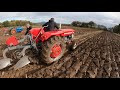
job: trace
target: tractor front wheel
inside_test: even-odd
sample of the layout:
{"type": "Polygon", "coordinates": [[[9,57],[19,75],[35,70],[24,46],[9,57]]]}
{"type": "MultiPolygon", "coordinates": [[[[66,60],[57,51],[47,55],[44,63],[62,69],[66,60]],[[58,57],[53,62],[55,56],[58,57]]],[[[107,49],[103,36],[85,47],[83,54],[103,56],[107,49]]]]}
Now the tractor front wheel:
{"type": "Polygon", "coordinates": [[[41,57],[42,61],[46,63],[46,64],[50,64],[58,60],[62,57],[65,52],[66,48],[66,45],[63,38],[61,37],[54,36],[52,37],[46,41],[42,44],[41,57]]]}

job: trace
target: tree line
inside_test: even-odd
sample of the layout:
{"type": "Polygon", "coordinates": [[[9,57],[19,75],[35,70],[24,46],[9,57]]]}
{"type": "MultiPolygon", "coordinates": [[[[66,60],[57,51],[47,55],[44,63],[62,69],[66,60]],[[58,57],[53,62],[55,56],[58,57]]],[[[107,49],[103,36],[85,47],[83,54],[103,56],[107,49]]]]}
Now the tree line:
{"type": "Polygon", "coordinates": [[[25,20],[13,20],[9,21],[5,21],[1,23],[0,24],[0,28],[3,27],[9,27],[20,26],[24,26],[28,23],[32,25],[33,23],[29,21],[25,20]]]}
{"type": "Polygon", "coordinates": [[[119,33],[120,35],[120,24],[118,25],[117,25],[111,28],[112,32],[117,33],[119,33]]]}
{"type": "Polygon", "coordinates": [[[108,28],[109,31],[120,34],[120,24],[119,24],[117,25],[116,25],[110,28],[108,28]]]}
{"type": "Polygon", "coordinates": [[[107,30],[107,27],[103,25],[98,25],[94,22],[93,21],[87,22],[74,21],[70,24],[73,26],[79,27],[92,28],[104,30],[107,30]]]}
{"type": "MultiPolygon", "coordinates": [[[[120,24],[115,26],[111,28],[107,28],[107,27],[103,25],[99,25],[92,21],[88,22],[86,22],[74,21],[70,24],[64,24],[65,25],[70,26],[70,25],[78,27],[92,28],[104,30],[107,30],[115,33],[119,33],[120,35],[120,24]]],[[[20,26],[24,26],[28,23],[32,25],[35,25],[35,23],[25,20],[10,20],[12,21],[8,21],[0,22],[0,28],[3,27],[9,27],[20,26]]],[[[62,25],[63,25],[63,24],[62,24],[62,25]]]]}
{"type": "Polygon", "coordinates": [[[114,26],[110,28],[105,27],[107,26],[102,25],[98,25],[94,22],[93,21],[87,22],[74,21],[70,24],[73,26],[79,27],[92,28],[98,29],[105,30],[116,33],[119,33],[120,35],[120,24],[114,26]]]}

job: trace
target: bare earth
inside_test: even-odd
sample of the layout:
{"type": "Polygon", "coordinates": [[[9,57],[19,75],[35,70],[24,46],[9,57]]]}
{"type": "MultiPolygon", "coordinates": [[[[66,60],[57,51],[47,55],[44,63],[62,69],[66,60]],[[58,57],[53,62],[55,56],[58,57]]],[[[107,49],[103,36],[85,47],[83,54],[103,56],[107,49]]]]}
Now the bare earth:
{"type": "MultiPolygon", "coordinates": [[[[78,47],[72,52],[68,52],[58,61],[48,66],[43,64],[44,63],[36,64],[30,64],[20,69],[15,71],[11,70],[7,70],[10,68],[7,68],[3,70],[0,71],[0,78],[115,78],[119,78],[120,70],[120,36],[117,35],[112,33],[98,30],[85,29],[81,29],[73,28],[78,30],[76,31],[75,35],[75,38],[74,38],[77,43],[78,47]]],[[[6,37],[0,36],[1,44],[4,44],[4,40],[9,37],[7,36],[3,36],[6,37]]],[[[30,56],[31,56],[33,60],[38,58],[34,56],[35,55],[31,52],[30,56]]],[[[5,45],[1,45],[1,52],[5,47],[2,46],[4,46],[5,45]]],[[[19,38],[20,38],[21,34],[20,36],[16,36],[19,38]]],[[[1,57],[3,55],[1,54],[0,54],[1,57]]]]}

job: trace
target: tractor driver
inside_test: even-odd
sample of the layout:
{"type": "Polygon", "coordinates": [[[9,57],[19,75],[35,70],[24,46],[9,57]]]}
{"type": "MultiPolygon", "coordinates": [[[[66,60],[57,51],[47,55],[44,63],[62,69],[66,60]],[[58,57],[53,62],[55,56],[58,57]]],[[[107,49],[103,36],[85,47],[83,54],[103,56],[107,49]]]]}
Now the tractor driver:
{"type": "Polygon", "coordinates": [[[27,29],[27,30],[25,34],[26,36],[28,34],[29,30],[33,29],[32,28],[30,24],[28,24],[26,25],[27,29]]]}
{"type": "Polygon", "coordinates": [[[48,27],[45,27],[45,33],[47,31],[51,31],[55,29],[55,28],[59,29],[59,28],[54,20],[54,18],[51,18],[50,20],[43,25],[42,26],[42,27],[46,26],[48,27]]]}

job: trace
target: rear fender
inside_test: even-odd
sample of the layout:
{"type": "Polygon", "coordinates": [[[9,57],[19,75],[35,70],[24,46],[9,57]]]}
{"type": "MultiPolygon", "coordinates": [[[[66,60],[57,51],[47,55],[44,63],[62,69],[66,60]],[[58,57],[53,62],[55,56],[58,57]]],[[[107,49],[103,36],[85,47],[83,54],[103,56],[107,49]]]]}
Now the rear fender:
{"type": "Polygon", "coordinates": [[[42,42],[46,40],[52,36],[51,33],[47,32],[46,32],[42,34],[40,38],[40,39],[42,42]]]}

